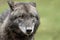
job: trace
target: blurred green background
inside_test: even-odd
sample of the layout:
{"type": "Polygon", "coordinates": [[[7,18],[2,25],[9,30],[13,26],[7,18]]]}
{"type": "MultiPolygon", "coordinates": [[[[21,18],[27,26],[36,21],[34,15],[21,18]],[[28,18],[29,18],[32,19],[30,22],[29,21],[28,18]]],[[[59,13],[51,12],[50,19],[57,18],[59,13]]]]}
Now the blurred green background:
{"type": "MultiPolygon", "coordinates": [[[[40,16],[40,21],[41,23],[37,31],[35,36],[35,40],[60,40],[60,0],[15,0],[13,1],[26,2],[36,2],[37,6],[38,7],[36,7],[40,16]]],[[[8,4],[7,4],[6,0],[0,0],[0,13],[1,13],[6,9],[8,8],[8,4]]]]}

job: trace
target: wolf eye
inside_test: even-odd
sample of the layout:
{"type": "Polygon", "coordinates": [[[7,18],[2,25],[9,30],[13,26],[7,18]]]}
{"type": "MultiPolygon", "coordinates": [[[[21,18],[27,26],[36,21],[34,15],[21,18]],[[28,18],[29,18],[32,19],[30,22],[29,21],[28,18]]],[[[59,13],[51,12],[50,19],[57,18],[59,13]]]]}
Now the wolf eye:
{"type": "Polygon", "coordinates": [[[24,18],[25,16],[26,15],[22,15],[21,18],[24,18]]]}
{"type": "Polygon", "coordinates": [[[22,19],[24,16],[25,15],[22,15],[22,19]]]}
{"type": "Polygon", "coordinates": [[[30,17],[34,17],[31,13],[30,17]]]}
{"type": "Polygon", "coordinates": [[[17,16],[20,17],[22,16],[17,16]]]}
{"type": "Polygon", "coordinates": [[[24,18],[25,16],[26,15],[22,15],[18,16],[18,18],[24,18]]]}

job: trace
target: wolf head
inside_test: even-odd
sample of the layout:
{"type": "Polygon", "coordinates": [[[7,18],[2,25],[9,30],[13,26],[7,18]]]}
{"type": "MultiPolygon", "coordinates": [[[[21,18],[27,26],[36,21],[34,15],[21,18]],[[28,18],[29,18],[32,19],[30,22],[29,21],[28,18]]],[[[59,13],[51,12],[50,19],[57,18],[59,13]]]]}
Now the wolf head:
{"type": "Polygon", "coordinates": [[[13,22],[18,24],[15,25],[19,25],[16,27],[18,27],[20,31],[24,33],[26,35],[30,35],[36,32],[37,29],[39,25],[39,19],[36,9],[36,4],[32,2],[26,3],[22,3],[18,2],[16,3],[9,1],[11,2],[8,2],[9,5],[12,11],[12,15],[16,18],[15,19],[13,22]]]}

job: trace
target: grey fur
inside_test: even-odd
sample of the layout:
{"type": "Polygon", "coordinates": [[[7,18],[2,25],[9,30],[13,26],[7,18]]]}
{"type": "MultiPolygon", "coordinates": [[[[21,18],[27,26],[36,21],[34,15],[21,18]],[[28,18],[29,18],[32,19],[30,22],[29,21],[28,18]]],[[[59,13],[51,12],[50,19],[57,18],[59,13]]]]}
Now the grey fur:
{"type": "Polygon", "coordinates": [[[13,4],[15,5],[12,7],[11,6],[12,4],[9,3],[10,7],[11,9],[9,10],[8,10],[2,14],[0,16],[0,26],[1,24],[0,31],[0,40],[34,40],[34,33],[35,35],[37,28],[38,30],[39,22],[39,18],[36,10],[36,6],[34,4],[36,3],[22,3],[18,2],[13,4]],[[26,30],[28,30],[29,33],[26,32],[26,30]],[[30,31],[31,29],[31,32],[29,32],[30,31]],[[13,8],[13,11],[12,9],[13,8]]]}

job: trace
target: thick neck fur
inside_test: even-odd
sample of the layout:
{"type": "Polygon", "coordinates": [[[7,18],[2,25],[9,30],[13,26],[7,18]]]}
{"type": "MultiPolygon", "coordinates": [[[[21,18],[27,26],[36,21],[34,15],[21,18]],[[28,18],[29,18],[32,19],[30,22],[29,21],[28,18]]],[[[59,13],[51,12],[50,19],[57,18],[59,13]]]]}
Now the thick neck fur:
{"type": "Polygon", "coordinates": [[[29,35],[31,36],[27,36],[21,32],[20,33],[14,32],[16,31],[8,30],[11,28],[7,28],[7,30],[5,30],[5,35],[4,35],[2,40],[32,40],[32,38],[33,36],[29,35]]]}

